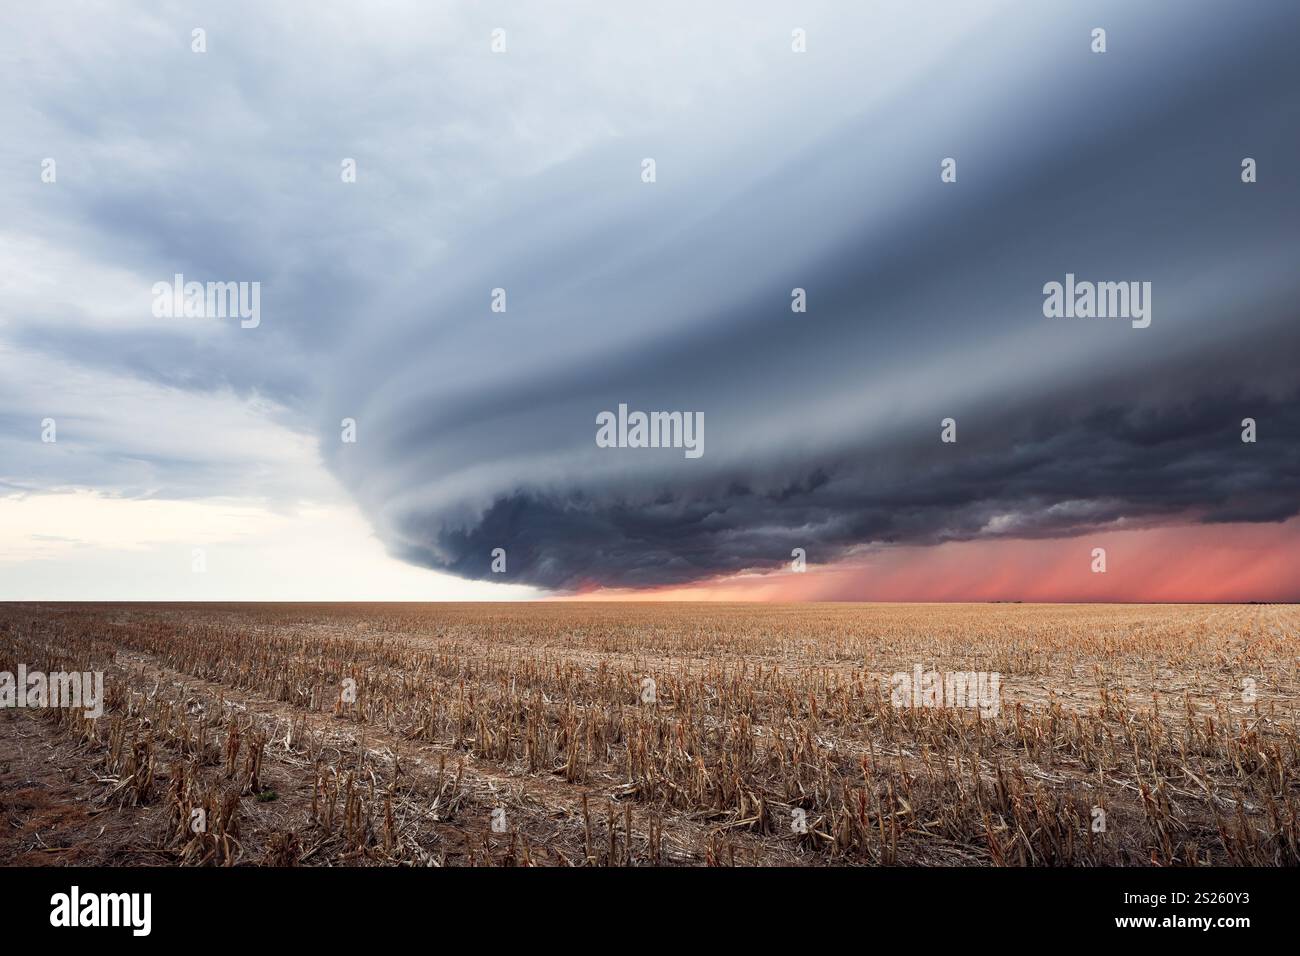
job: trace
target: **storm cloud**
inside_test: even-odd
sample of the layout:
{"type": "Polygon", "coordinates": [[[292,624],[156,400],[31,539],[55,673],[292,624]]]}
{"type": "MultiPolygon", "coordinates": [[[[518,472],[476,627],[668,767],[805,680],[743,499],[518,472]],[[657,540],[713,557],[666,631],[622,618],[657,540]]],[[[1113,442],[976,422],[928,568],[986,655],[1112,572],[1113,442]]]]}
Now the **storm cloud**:
{"type": "Polygon", "coordinates": [[[1282,521],[1300,508],[1295,321],[1297,238],[1296,127],[1283,122],[1297,75],[1277,20],[1231,21],[1204,5],[1192,19],[1113,8],[1102,18],[1124,42],[1108,60],[1087,51],[1088,20],[1015,8],[978,28],[938,66],[883,103],[858,111],[849,95],[836,122],[805,138],[797,114],[769,120],[767,139],[748,133],[680,179],[673,158],[686,148],[681,139],[587,152],[528,184],[530,197],[487,256],[477,247],[446,271],[469,278],[403,296],[420,307],[359,344],[348,365],[361,371],[330,397],[336,415],[351,408],[368,429],[367,443],[337,449],[331,460],[399,556],[470,577],[489,577],[493,548],[506,549],[511,577],[557,589],[678,583],[786,563],[797,546],[820,563],[878,544],[1057,535],[1170,521],[1282,521]],[[632,409],[701,410],[707,422],[707,454],[697,461],[670,450],[595,448],[595,416],[624,402],[632,409]],[[1152,282],[1152,325],[1138,330],[1122,319],[1044,319],[1042,286],[1070,272],[1083,279],[1152,282]],[[1270,168],[1268,185],[1239,181],[1243,154],[1270,168]],[[635,177],[641,152],[657,158],[658,182],[644,185],[635,177]],[[939,183],[939,158],[960,157],[957,183],[939,183]],[[1256,418],[1268,439],[1241,442],[1244,417],[1256,418]],[[489,289],[507,289],[508,312],[488,313],[489,289]],[[957,443],[940,443],[940,420],[957,421],[957,443]],[[808,313],[790,312],[794,287],[807,290],[808,313]]]}
{"type": "Polygon", "coordinates": [[[914,4],[665,3],[647,11],[573,2],[535,11],[488,3],[447,10],[400,3],[355,22],[330,12],[296,18],[242,5],[205,15],[209,53],[189,52],[194,16],[182,6],[73,26],[33,13],[6,11],[8,165],[26,170],[45,155],[62,157],[57,188],[34,181],[0,196],[5,263],[24,279],[3,289],[0,335],[0,482],[21,490],[89,485],[123,496],[295,495],[276,454],[217,416],[204,418],[208,447],[175,450],[209,402],[237,404],[310,441],[393,555],[423,567],[562,590],[678,584],[785,564],[796,547],[820,564],[884,545],[1057,536],[1179,522],[1280,522],[1299,511],[1300,181],[1294,45],[1300,10],[1283,0],[1232,8],[1218,2],[914,4]],[[147,289],[178,272],[202,281],[262,281],[262,324],[255,331],[150,318],[147,289]],[[596,416],[619,408],[703,413],[706,452],[596,446],[596,416]],[[1082,280],[1151,283],[1151,320],[1044,317],[1043,286],[1070,274],[1082,280]],[[48,413],[76,423],[83,439],[77,455],[32,451],[31,423],[48,413]],[[177,398],[175,408],[122,396],[122,383],[177,398]],[[78,388],[46,391],[40,381],[75,373],[78,388]],[[340,183],[341,158],[357,159],[357,183],[340,183]],[[508,53],[488,49],[495,27],[507,29],[508,53]],[[1241,182],[1242,158],[1257,161],[1258,183],[1241,182]],[[807,53],[791,51],[792,29],[806,29],[807,53]],[[1257,421],[1258,441],[1241,442],[1242,419],[1257,421]],[[940,162],[956,159],[956,182],[940,181],[940,162]],[[357,442],[339,441],[343,419],[356,421],[357,442]],[[504,577],[490,569],[495,548],[509,556],[504,577]],[[1107,29],[1107,52],[1091,51],[1095,27],[1107,29]],[[956,443],[939,441],[943,420],[956,420],[956,443]],[[806,290],[807,312],[791,311],[793,289],[806,290]],[[130,431],[145,403],[158,419],[130,431]]]}

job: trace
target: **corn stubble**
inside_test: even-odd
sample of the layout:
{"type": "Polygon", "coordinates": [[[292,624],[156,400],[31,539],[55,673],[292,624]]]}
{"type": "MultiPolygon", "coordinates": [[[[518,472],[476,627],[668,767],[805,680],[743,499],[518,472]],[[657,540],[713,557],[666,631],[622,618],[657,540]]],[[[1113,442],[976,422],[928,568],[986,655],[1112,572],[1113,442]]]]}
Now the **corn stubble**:
{"type": "Polygon", "coordinates": [[[190,865],[1074,865],[1299,865],[1296,608],[1286,606],[837,605],[771,606],[632,604],[423,605],[48,605],[0,605],[0,669],[103,670],[106,711],[96,722],[73,710],[25,711],[75,748],[74,772],[92,788],[99,812],[127,818],[122,859],[190,865]],[[1002,682],[1001,710],[897,707],[891,702],[889,677],[917,664],[927,669],[998,672],[1002,682]],[[492,829],[493,810],[504,810],[505,832],[492,829]],[[654,700],[642,699],[645,677],[654,678],[654,700]]]}

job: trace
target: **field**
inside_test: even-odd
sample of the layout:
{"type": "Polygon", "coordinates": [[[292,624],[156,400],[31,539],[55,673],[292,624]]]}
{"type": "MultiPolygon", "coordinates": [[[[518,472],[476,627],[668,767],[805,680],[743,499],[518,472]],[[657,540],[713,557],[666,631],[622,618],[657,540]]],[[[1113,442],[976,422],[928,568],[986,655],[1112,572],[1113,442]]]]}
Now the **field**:
{"type": "Polygon", "coordinates": [[[0,865],[599,865],[1297,865],[1300,861],[1296,606],[541,604],[498,605],[210,604],[0,604],[0,673],[102,671],[105,709],[97,720],[72,707],[0,709],[0,865]]]}

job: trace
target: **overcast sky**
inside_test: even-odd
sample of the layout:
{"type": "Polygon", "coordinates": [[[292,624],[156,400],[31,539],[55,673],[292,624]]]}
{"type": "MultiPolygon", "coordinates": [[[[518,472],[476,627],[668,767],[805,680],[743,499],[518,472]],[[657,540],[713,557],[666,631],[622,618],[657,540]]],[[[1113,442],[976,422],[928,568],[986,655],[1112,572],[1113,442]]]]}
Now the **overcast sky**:
{"type": "Polygon", "coordinates": [[[1033,2],[427,2],[362,4],[5,4],[0,20],[0,598],[501,599],[604,588],[707,588],[732,575],[781,570],[802,547],[815,576],[897,554],[910,584],[864,591],[861,575],[807,596],[1072,598],[1094,593],[1033,580],[1042,562],[1006,547],[1054,547],[1086,573],[1092,541],[1142,542],[1142,560],[1109,572],[1124,599],[1196,599],[1156,573],[1167,557],[1232,539],[1254,568],[1227,597],[1300,597],[1276,569],[1295,554],[1300,483],[1299,318],[1300,246],[1300,7],[1291,0],[1051,3],[1033,2]],[[596,446],[596,415],[619,407],[703,413],[705,453],[596,446]],[[1150,282],[1150,320],[1045,317],[1043,286],[1069,274],[1091,281],[1150,282]],[[153,287],[179,273],[189,282],[260,282],[260,320],[155,315],[153,287]],[[977,585],[996,554],[1018,569],[999,591],[977,585]],[[970,584],[926,591],[939,569],[970,584]],[[1258,421],[1258,441],[1241,442],[1244,417],[1258,421]],[[955,419],[957,442],[940,441],[942,419],[955,419]],[[1258,182],[1241,182],[1245,157],[1257,161],[1258,182]],[[793,288],[806,289],[807,312],[791,311],[793,288]],[[956,159],[956,182],[940,179],[943,159],[956,159]],[[506,573],[492,573],[493,549],[505,549],[506,573]]]}

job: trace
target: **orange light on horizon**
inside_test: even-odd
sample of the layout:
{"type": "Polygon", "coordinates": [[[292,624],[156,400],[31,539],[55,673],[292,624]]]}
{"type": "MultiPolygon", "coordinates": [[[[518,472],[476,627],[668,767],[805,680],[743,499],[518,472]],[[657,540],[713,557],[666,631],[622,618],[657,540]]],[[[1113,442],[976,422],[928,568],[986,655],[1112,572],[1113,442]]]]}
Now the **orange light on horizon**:
{"type": "MultiPolygon", "coordinates": [[[[596,590],[560,598],[584,600],[745,601],[774,602],[831,601],[939,602],[982,601],[1160,603],[1292,602],[1300,597],[1300,517],[1282,523],[1193,525],[1101,532],[1068,538],[1036,539],[991,539],[926,546],[885,547],[866,556],[809,568],[804,574],[784,570],[728,576],[690,585],[648,589],[596,590]],[[1093,572],[1093,548],[1106,550],[1106,572],[1093,572]]],[[[815,542],[809,542],[809,560],[815,559],[815,542]]]]}

